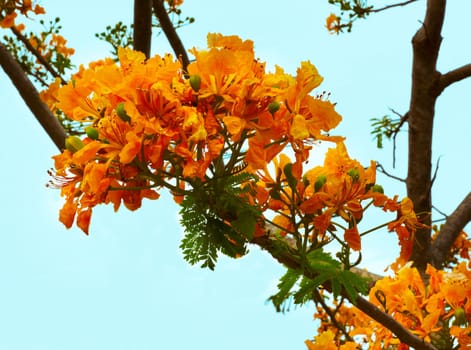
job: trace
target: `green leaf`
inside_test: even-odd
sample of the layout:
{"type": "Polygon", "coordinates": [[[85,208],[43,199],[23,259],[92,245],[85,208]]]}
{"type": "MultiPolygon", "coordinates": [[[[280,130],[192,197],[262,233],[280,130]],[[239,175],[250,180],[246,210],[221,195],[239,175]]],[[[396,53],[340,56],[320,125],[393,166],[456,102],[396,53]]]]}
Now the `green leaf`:
{"type": "Polygon", "coordinates": [[[300,272],[292,269],[288,269],[284,275],[280,279],[280,281],[277,286],[279,291],[274,295],[270,296],[268,300],[272,301],[273,304],[278,312],[284,312],[286,309],[282,306],[289,299],[291,295],[291,290],[301,276],[300,272]]]}
{"type": "Polygon", "coordinates": [[[249,240],[253,239],[254,234],[256,226],[256,222],[257,218],[252,211],[246,209],[242,209],[237,215],[237,219],[231,223],[233,227],[243,235],[249,240]]]}

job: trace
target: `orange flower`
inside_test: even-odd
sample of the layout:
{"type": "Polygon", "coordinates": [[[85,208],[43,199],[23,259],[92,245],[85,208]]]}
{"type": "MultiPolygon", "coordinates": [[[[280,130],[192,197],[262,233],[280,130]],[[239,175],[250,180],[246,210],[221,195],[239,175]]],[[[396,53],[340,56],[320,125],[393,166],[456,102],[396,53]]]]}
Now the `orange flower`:
{"type": "Polygon", "coordinates": [[[12,12],[8,14],[0,21],[0,27],[5,28],[9,28],[13,26],[14,26],[14,22],[16,17],[17,17],[17,13],[16,12],[12,12]]]}
{"type": "Polygon", "coordinates": [[[305,343],[307,346],[309,350],[337,350],[338,348],[335,343],[334,338],[334,334],[329,330],[330,331],[323,332],[315,337],[314,342],[310,341],[306,341],[305,343]]]}
{"type": "Polygon", "coordinates": [[[344,235],[344,239],[352,249],[356,251],[360,251],[361,249],[361,239],[360,235],[356,226],[352,227],[352,228],[345,230],[344,235]]]}
{"type": "Polygon", "coordinates": [[[331,14],[327,17],[326,22],[326,27],[330,33],[339,33],[340,29],[340,18],[334,14],[331,14]]]}

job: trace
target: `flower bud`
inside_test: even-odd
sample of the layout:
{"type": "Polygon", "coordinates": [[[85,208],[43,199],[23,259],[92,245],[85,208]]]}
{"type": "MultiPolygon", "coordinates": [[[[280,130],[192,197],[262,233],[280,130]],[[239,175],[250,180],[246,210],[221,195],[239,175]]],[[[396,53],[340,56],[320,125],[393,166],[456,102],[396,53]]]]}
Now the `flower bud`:
{"type": "Polygon", "coordinates": [[[288,184],[291,188],[293,188],[295,187],[297,183],[297,179],[294,176],[292,172],[293,165],[292,163],[288,163],[284,166],[283,171],[286,177],[288,184]]]}
{"type": "Polygon", "coordinates": [[[98,130],[91,126],[89,126],[85,128],[85,131],[88,137],[93,140],[97,140],[99,136],[98,130]]]}
{"type": "Polygon", "coordinates": [[[325,175],[319,175],[316,180],[314,186],[315,192],[317,192],[321,190],[325,183],[326,183],[327,179],[325,175]]]}
{"type": "Polygon", "coordinates": [[[124,102],[123,104],[122,102],[118,104],[116,108],[116,112],[120,119],[124,121],[124,122],[128,122],[132,120],[131,119],[130,117],[126,112],[124,106],[124,102]]]}
{"type": "Polygon", "coordinates": [[[307,176],[305,175],[303,175],[302,180],[305,187],[309,186],[310,182],[307,176]]]}
{"type": "Polygon", "coordinates": [[[347,174],[352,178],[353,182],[354,183],[358,181],[360,177],[360,174],[358,170],[354,168],[348,171],[347,174]]]}
{"type": "Polygon", "coordinates": [[[198,92],[200,89],[201,83],[201,79],[199,75],[191,75],[189,79],[190,85],[195,92],[198,92]]]}
{"type": "Polygon", "coordinates": [[[279,110],[280,107],[280,103],[276,101],[272,101],[267,107],[268,110],[272,115],[279,110]]]}
{"type": "Polygon", "coordinates": [[[376,184],[374,185],[373,185],[372,189],[371,187],[372,192],[378,192],[382,194],[384,194],[384,190],[382,186],[377,184],[376,184]]]}
{"type": "Polygon", "coordinates": [[[454,314],[454,319],[455,317],[453,324],[460,326],[462,326],[466,325],[467,321],[466,313],[465,312],[463,308],[459,307],[455,309],[454,314]]]}
{"type": "Polygon", "coordinates": [[[77,152],[79,150],[84,147],[84,145],[81,139],[77,136],[68,136],[65,141],[65,145],[66,149],[73,153],[77,152]]]}
{"type": "Polygon", "coordinates": [[[272,188],[269,192],[270,197],[276,200],[281,200],[281,194],[280,196],[279,188],[272,188]]]}

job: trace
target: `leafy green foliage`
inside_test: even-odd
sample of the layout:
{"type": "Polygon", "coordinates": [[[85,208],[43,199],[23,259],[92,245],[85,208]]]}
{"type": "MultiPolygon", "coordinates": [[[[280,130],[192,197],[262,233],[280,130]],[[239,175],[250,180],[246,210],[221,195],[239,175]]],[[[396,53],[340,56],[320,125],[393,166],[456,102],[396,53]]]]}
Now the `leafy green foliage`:
{"type": "Polygon", "coordinates": [[[186,195],[181,205],[181,223],[185,231],[185,235],[180,244],[185,259],[191,264],[201,263],[201,267],[208,267],[213,271],[219,252],[234,258],[247,254],[247,242],[253,238],[257,219],[260,215],[260,210],[248,204],[243,195],[250,190],[250,185],[246,185],[257,178],[247,173],[240,173],[220,179],[214,179],[205,183],[195,184],[194,189],[191,194],[186,195]]]}
{"type": "Polygon", "coordinates": [[[389,140],[398,132],[399,127],[401,123],[401,119],[393,119],[385,114],[381,119],[377,118],[373,118],[369,120],[371,120],[373,129],[371,133],[376,140],[377,146],[379,149],[383,148],[383,136],[389,140]]]}
{"type": "Polygon", "coordinates": [[[307,266],[304,271],[289,269],[281,279],[278,285],[278,292],[268,299],[274,304],[277,311],[283,311],[288,310],[291,303],[295,305],[303,305],[312,300],[313,292],[319,286],[330,287],[335,298],[344,293],[349,297],[350,301],[354,303],[358,295],[366,293],[368,286],[368,280],[348,270],[343,269],[341,263],[333,258],[330,254],[325,252],[320,248],[312,251],[307,254],[307,266]]]}
{"type": "Polygon", "coordinates": [[[281,277],[279,282],[277,286],[278,290],[276,294],[271,296],[269,299],[273,303],[275,307],[278,312],[282,311],[289,310],[289,307],[287,307],[286,302],[295,294],[291,291],[296,285],[296,284],[301,277],[301,272],[296,270],[288,269],[286,273],[281,277]]]}
{"type": "Polygon", "coordinates": [[[108,43],[112,46],[112,53],[116,61],[118,56],[118,47],[127,47],[133,45],[133,25],[127,26],[120,21],[113,26],[108,25],[104,31],[100,33],[96,33],[95,37],[108,43]]]}
{"type": "Polygon", "coordinates": [[[340,31],[347,30],[347,33],[351,31],[353,23],[356,19],[363,18],[367,17],[371,12],[374,6],[368,6],[368,5],[366,0],[328,0],[331,5],[337,5],[340,9],[340,17],[345,17],[345,14],[348,14],[348,20],[341,22],[339,27],[340,31]]]}

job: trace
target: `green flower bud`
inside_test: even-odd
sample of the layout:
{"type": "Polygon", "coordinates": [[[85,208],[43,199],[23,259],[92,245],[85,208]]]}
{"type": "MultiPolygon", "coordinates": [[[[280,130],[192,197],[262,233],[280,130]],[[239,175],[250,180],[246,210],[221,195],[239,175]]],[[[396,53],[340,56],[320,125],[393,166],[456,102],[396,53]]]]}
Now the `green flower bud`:
{"type": "Polygon", "coordinates": [[[268,110],[272,115],[280,109],[280,103],[276,101],[272,101],[268,106],[267,108],[268,110]]]}
{"type": "Polygon", "coordinates": [[[466,325],[467,321],[466,313],[465,312],[463,308],[459,307],[454,311],[454,319],[455,317],[453,324],[460,326],[462,326],[466,325]]]}
{"type": "Polygon", "coordinates": [[[293,175],[292,171],[293,165],[292,163],[289,163],[284,166],[283,170],[287,180],[288,184],[291,188],[294,188],[296,186],[297,182],[297,180],[293,175]]]}
{"type": "Polygon", "coordinates": [[[303,175],[302,180],[305,187],[309,186],[310,182],[308,178],[306,177],[308,176],[303,175]]]}
{"type": "Polygon", "coordinates": [[[326,183],[327,179],[325,175],[319,175],[316,180],[314,186],[315,192],[317,192],[321,190],[325,183],[326,183]]]}
{"type": "Polygon", "coordinates": [[[99,136],[98,130],[91,126],[89,126],[85,128],[85,131],[88,137],[93,140],[97,140],[99,136]]]}
{"type": "Polygon", "coordinates": [[[371,187],[372,192],[378,192],[382,194],[384,194],[384,190],[382,186],[377,184],[376,184],[374,185],[373,185],[372,189],[371,187]]]}
{"type": "Polygon", "coordinates": [[[352,179],[354,183],[358,181],[360,177],[359,171],[358,170],[354,168],[355,169],[350,169],[347,173],[352,179]]]}
{"type": "Polygon", "coordinates": [[[276,200],[281,200],[281,196],[278,188],[272,188],[269,192],[270,197],[276,200]]]}
{"type": "Polygon", "coordinates": [[[121,119],[126,122],[130,122],[131,120],[130,116],[126,113],[124,106],[124,102],[123,104],[122,102],[118,104],[116,108],[116,112],[120,119],[121,119]]]}
{"type": "Polygon", "coordinates": [[[191,75],[189,79],[190,85],[195,92],[197,92],[200,90],[201,82],[201,77],[198,75],[191,75]]]}
{"type": "Polygon", "coordinates": [[[65,145],[66,149],[73,153],[77,152],[79,150],[84,147],[84,145],[81,139],[77,136],[68,136],[65,141],[65,145]]]}

